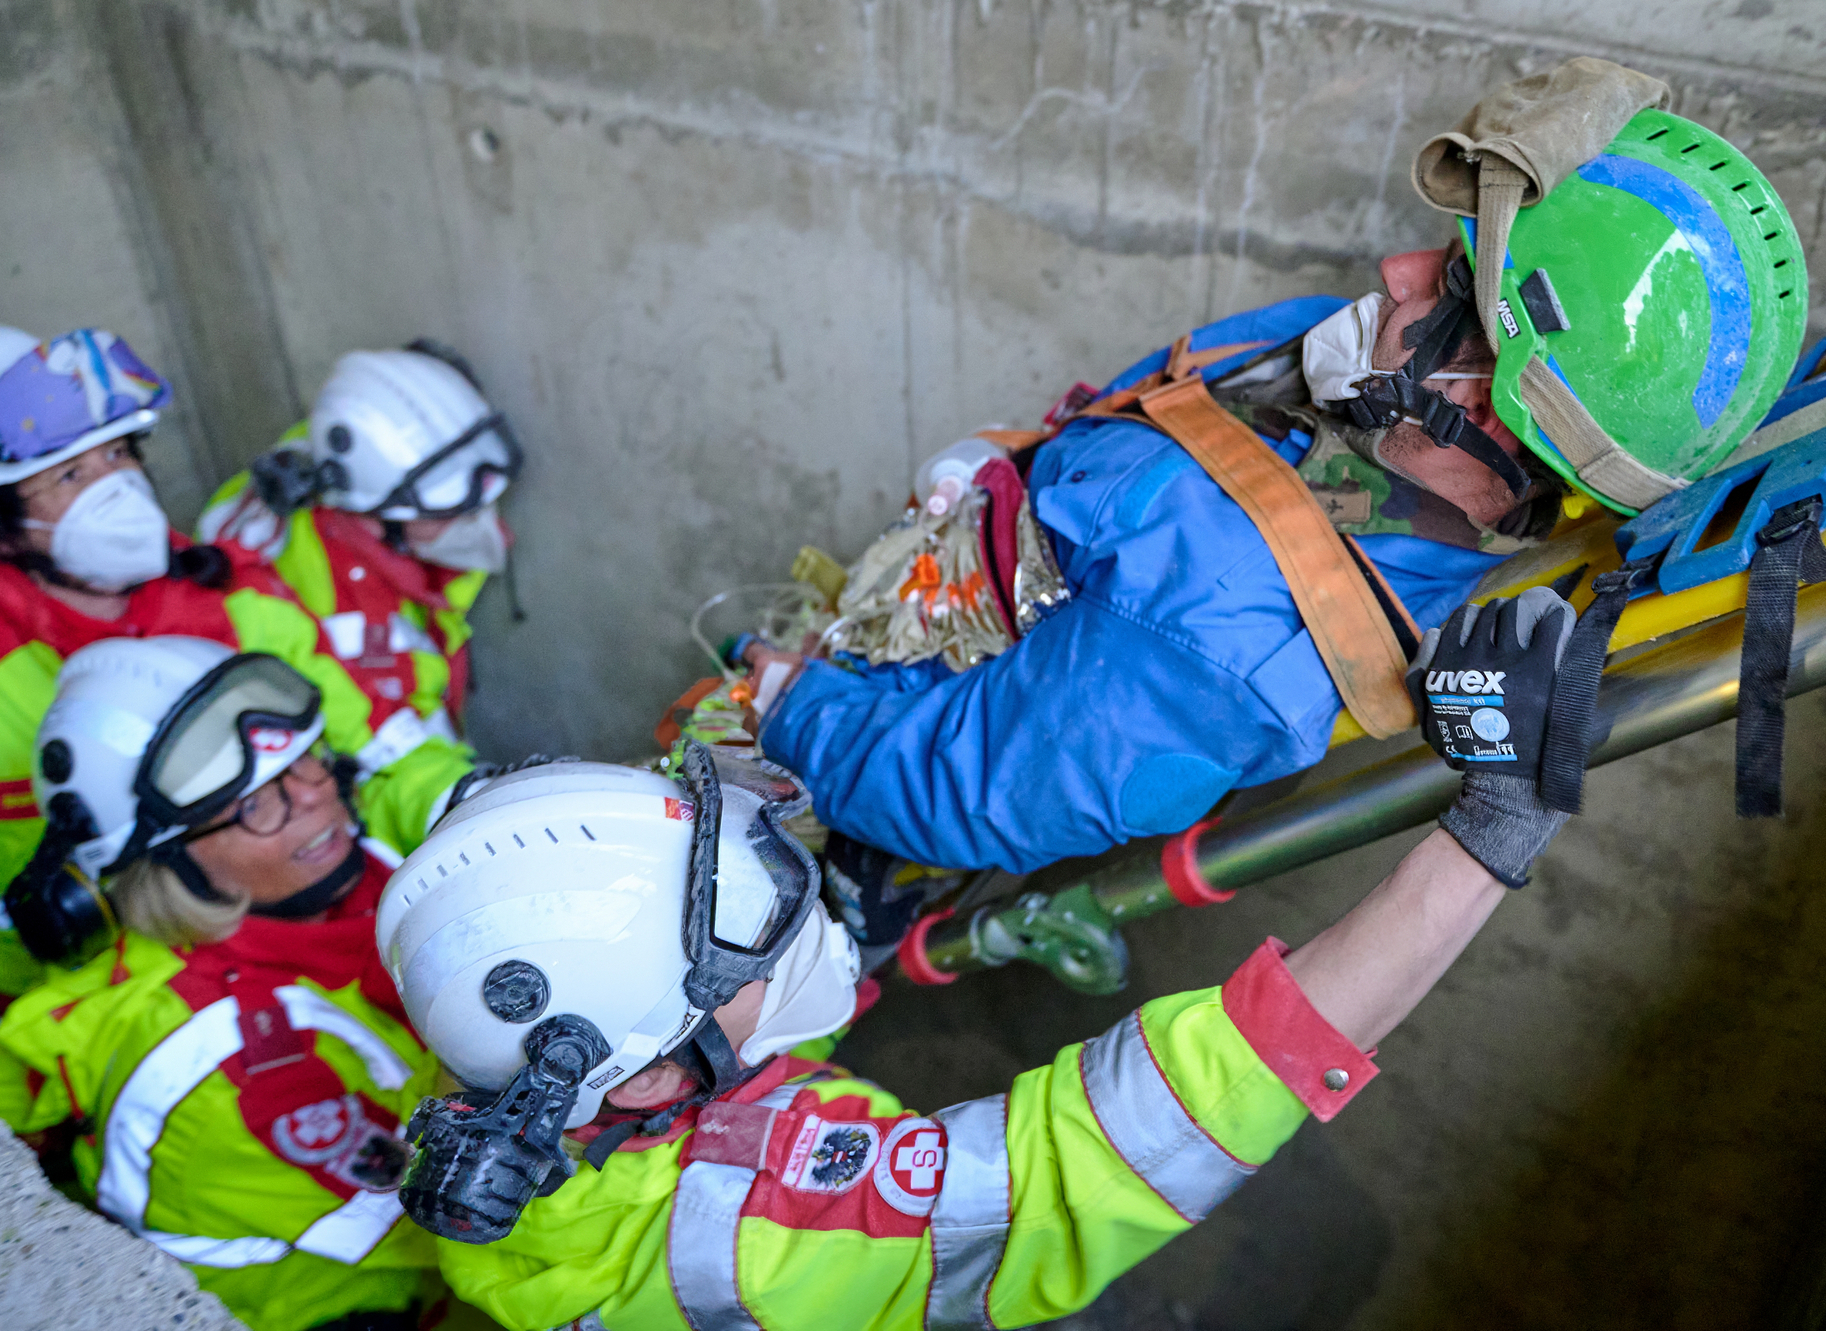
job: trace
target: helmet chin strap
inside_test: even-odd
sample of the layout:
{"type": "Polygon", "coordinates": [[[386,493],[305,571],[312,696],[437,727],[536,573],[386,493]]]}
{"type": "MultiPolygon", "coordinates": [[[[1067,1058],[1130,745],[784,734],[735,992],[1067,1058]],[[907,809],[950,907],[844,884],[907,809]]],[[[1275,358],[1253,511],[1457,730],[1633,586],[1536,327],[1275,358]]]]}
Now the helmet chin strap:
{"type": "Polygon", "coordinates": [[[732,1092],[759,1073],[769,1060],[753,1067],[744,1067],[713,1012],[702,1021],[692,1037],[662,1057],[679,1064],[697,1084],[698,1090],[648,1117],[614,1124],[605,1128],[587,1147],[583,1158],[600,1171],[611,1154],[634,1135],[657,1136],[667,1132],[682,1114],[732,1092]]]}
{"type": "MultiPolygon", "coordinates": [[[[289,919],[307,918],[324,911],[344,894],[345,890],[365,870],[366,854],[357,836],[348,854],[329,874],[281,901],[250,906],[248,913],[270,918],[289,919]]],[[[228,904],[232,899],[212,885],[204,872],[181,842],[173,841],[153,850],[153,856],[171,868],[191,893],[205,902],[228,904]]]]}
{"type": "Polygon", "coordinates": [[[1528,474],[1492,437],[1469,420],[1464,407],[1423,383],[1451,359],[1465,337],[1479,328],[1469,264],[1462,254],[1447,269],[1447,289],[1430,312],[1403,329],[1403,344],[1414,353],[1399,370],[1367,380],[1356,397],[1321,404],[1365,429],[1388,428],[1405,419],[1415,420],[1439,448],[1458,447],[1497,474],[1518,501],[1531,484],[1528,474]]]}

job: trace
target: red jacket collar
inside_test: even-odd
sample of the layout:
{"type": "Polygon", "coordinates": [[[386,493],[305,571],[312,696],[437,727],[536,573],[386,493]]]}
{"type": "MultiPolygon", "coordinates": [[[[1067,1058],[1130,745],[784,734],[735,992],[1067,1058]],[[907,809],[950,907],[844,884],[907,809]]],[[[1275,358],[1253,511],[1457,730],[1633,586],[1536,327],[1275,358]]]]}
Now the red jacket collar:
{"type": "Polygon", "coordinates": [[[329,507],[318,507],[313,514],[320,537],[327,546],[333,543],[343,547],[346,554],[389,583],[403,598],[434,610],[450,609],[444,588],[461,573],[440,568],[408,554],[401,553],[373,534],[360,516],[329,507]]]}
{"type": "Polygon", "coordinates": [[[332,992],[358,982],[363,995],[403,1024],[411,1026],[396,991],[381,962],[375,939],[374,911],[392,871],[370,853],[364,874],[351,893],[332,907],[323,921],[307,923],[249,915],[229,939],[190,950],[180,980],[173,983],[194,1009],[226,994],[229,986],[253,971],[276,987],[304,976],[332,992]]]}

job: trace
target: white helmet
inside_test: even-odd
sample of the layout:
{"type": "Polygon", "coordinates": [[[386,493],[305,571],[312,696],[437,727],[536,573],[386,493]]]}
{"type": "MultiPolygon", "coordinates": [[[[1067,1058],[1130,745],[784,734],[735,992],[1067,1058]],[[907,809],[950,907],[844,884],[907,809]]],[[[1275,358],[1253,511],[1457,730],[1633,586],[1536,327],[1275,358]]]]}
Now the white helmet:
{"type": "Polygon", "coordinates": [[[102,329],[80,329],[45,342],[18,328],[0,326],[0,484],[14,484],[116,438],[153,429],[159,418],[158,409],[171,399],[169,383],[139,360],[124,340],[102,329]]]}
{"type": "Polygon", "coordinates": [[[49,835],[65,837],[68,858],[93,879],[217,815],[235,799],[287,769],[324,731],[317,687],[274,656],[235,653],[219,643],[193,637],[100,640],[72,654],[58,673],[56,695],[38,730],[31,780],[37,804],[52,826],[49,835]]]}
{"type": "Polygon", "coordinates": [[[452,1072],[472,1089],[499,1090],[527,1066],[527,1036],[560,1015],[592,1025],[607,1053],[587,1068],[565,1123],[585,1124],[598,1113],[604,1093],[689,1041],[715,1074],[736,1066],[710,1015],[752,979],[764,979],[804,924],[819,894],[817,864],[777,823],[805,799],[791,778],[758,762],[715,763],[700,745],[685,755],[685,786],[650,771],[595,763],[556,763],[501,776],[454,810],[394,874],[377,909],[377,941],[414,1027],[452,1072]]]}
{"type": "Polygon", "coordinates": [[[494,410],[464,371],[441,357],[412,350],[354,351],[340,358],[311,408],[307,444],[324,504],[389,520],[453,517],[494,502],[518,473],[522,455],[503,414],[494,410]]]}

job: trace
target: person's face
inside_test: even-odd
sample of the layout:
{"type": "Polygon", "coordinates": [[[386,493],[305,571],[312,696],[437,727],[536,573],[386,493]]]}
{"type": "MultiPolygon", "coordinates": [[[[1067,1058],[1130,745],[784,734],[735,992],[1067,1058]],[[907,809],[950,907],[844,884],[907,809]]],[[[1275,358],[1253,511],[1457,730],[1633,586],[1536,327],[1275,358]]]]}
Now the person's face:
{"type": "Polygon", "coordinates": [[[353,834],[349,816],[330,771],[318,757],[307,753],[277,777],[245,795],[188,844],[188,852],[214,887],[226,894],[249,897],[256,906],[283,901],[324,878],[351,852],[353,834]],[[290,817],[284,817],[285,802],[289,801],[290,817]],[[259,834],[269,827],[277,827],[268,835],[259,834]]]}
{"type": "MultiPolygon", "coordinates": [[[[656,1108],[671,1103],[690,1090],[693,1083],[679,1063],[662,1059],[607,1093],[604,1100],[612,1107],[625,1110],[656,1108]]],[[[742,987],[730,1003],[718,1009],[713,1018],[722,1028],[732,1048],[738,1050],[754,1034],[767,981],[754,981],[742,987]]]]}
{"type": "MultiPolygon", "coordinates": [[[[124,437],[97,446],[18,483],[18,493],[26,517],[54,525],[85,489],[106,475],[119,470],[142,470],[139,461],[134,457],[131,439],[124,437]]],[[[27,528],[16,538],[23,547],[49,555],[53,532],[46,528],[27,528]]]]}
{"type": "MultiPolygon", "coordinates": [[[[1493,525],[1520,503],[1499,476],[1460,448],[1439,448],[1418,424],[1404,420],[1392,428],[1381,444],[1381,456],[1392,466],[1425,482],[1431,489],[1486,526],[1493,525]]],[[[1372,361],[1376,370],[1395,370],[1408,362],[1414,353],[1401,342],[1404,329],[1430,312],[1446,290],[1445,269],[1461,250],[1456,241],[1451,248],[1410,252],[1385,258],[1379,267],[1391,300],[1384,304],[1372,361]]],[[[1496,360],[1482,331],[1472,331],[1440,372],[1486,376],[1466,379],[1428,379],[1425,383],[1465,409],[1468,420],[1495,440],[1512,457],[1521,454],[1521,441],[1498,417],[1492,403],[1489,377],[1496,360]]]]}

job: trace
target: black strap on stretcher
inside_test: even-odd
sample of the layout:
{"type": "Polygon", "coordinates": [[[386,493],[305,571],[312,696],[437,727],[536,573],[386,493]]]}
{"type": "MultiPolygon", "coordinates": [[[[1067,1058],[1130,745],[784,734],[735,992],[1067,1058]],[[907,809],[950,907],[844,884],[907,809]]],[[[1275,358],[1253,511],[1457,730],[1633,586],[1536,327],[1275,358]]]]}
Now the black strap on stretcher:
{"type": "MultiPolygon", "coordinates": [[[[1781,816],[1785,707],[1799,586],[1826,580],[1826,551],[1820,540],[1823,501],[1817,496],[1779,508],[1756,536],[1757,549],[1750,562],[1739,682],[1735,766],[1736,808],[1739,818],[1781,816]]],[[[1552,704],[1549,750],[1542,757],[1541,797],[1549,806],[1574,813],[1580,809],[1585,758],[1608,734],[1595,732],[1597,692],[1609,643],[1627,601],[1652,584],[1661,556],[1631,561],[1592,580],[1593,596],[1569,641],[1552,704]]]]}
{"type": "Polygon", "coordinates": [[[1778,509],[1756,536],[1757,548],[1750,565],[1739,684],[1735,762],[1737,815],[1744,818],[1781,816],[1785,707],[1798,590],[1801,584],[1826,580],[1826,550],[1819,540],[1823,501],[1816,496],[1778,509]]]}

